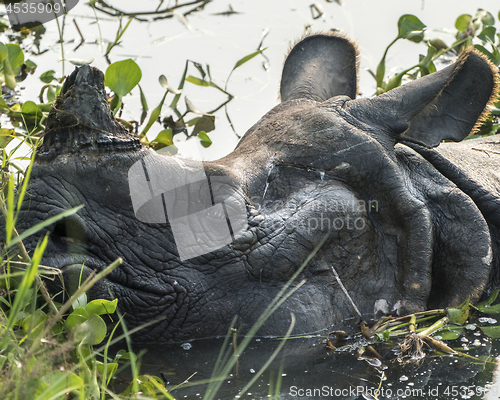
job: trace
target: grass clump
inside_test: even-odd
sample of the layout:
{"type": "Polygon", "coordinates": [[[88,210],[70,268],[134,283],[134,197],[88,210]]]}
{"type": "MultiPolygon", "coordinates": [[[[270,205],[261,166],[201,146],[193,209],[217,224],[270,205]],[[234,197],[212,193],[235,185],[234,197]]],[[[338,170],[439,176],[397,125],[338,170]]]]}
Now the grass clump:
{"type": "Polygon", "coordinates": [[[3,399],[84,399],[133,398],[137,395],[147,394],[150,399],[171,398],[160,379],[149,376],[139,376],[134,353],[121,350],[111,359],[108,354],[110,345],[124,337],[112,338],[121,320],[111,320],[116,310],[117,300],[94,300],[86,303],[84,293],[121,263],[121,258],[95,276],[90,276],[67,302],[59,305],[48,296],[41,277],[51,272],[39,264],[47,241],[46,236],[37,246],[32,258],[26,263],[4,258],[0,278],[0,390],[3,399]],[[128,388],[120,395],[112,393],[108,386],[118,370],[119,360],[134,364],[136,374],[128,388]],[[109,334],[104,318],[112,322],[113,329],[109,334]]]}
{"type": "Polygon", "coordinates": [[[20,172],[12,173],[14,151],[9,153],[3,149],[0,201],[0,206],[5,222],[1,236],[5,242],[0,263],[0,391],[2,399],[9,400],[27,399],[31,400],[82,399],[119,399],[144,398],[148,399],[171,398],[160,379],[152,376],[140,376],[136,357],[131,351],[121,350],[111,359],[108,347],[132,333],[123,328],[125,334],[115,338],[114,334],[121,321],[116,315],[117,300],[112,301],[100,299],[87,302],[85,294],[95,283],[121,264],[122,260],[118,259],[99,273],[90,275],[64,304],[55,302],[46,289],[44,280],[57,278],[58,271],[41,264],[43,254],[48,242],[48,234],[41,238],[30,257],[23,244],[23,239],[38,232],[49,225],[78,211],[79,207],[69,210],[36,225],[19,235],[15,226],[26,191],[32,163],[24,174],[20,172]],[[108,387],[119,369],[119,362],[132,365],[133,377],[132,382],[122,394],[114,394],[108,387]],[[113,327],[108,333],[108,326],[113,327]]]}

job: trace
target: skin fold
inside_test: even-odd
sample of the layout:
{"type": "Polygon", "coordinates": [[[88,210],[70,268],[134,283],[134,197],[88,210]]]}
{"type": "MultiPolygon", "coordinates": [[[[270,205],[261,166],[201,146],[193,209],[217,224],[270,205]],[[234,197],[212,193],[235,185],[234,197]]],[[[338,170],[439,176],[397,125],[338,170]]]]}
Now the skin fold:
{"type": "Polygon", "coordinates": [[[497,73],[477,52],[467,52],[452,65],[372,99],[356,98],[357,50],[353,43],[343,36],[322,34],[305,37],[292,48],[285,61],[281,85],[281,101],[248,131],[232,153],[218,161],[201,163],[158,154],[144,147],[113,118],[106,101],[101,71],[87,66],[78,67],[68,79],[49,117],[43,144],[39,149],[16,228],[21,232],[39,222],[83,203],[81,211],[26,239],[25,246],[32,253],[39,239],[49,233],[49,242],[41,263],[63,270],[64,282],[52,281],[48,285],[55,294],[63,285],[71,294],[81,279],[121,257],[124,263],[90,290],[88,298],[115,298],[129,328],[161,319],[132,338],[139,343],[170,343],[225,334],[235,314],[239,331],[245,333],[315,248],[327,238],[294,283],[304,282],[261,328],[259,335],[284,335],[294,313],[297,320],[292,334],[315,333],[357,313],[336,279],[332,266],[362,315],[368,317],[379,311],[407,312],[459,304],[469,293],[473,301],[498,284],[500,233],[500,142],[499,136],[438,145],[444,140],[461,141],[473,130],[496,92],[497,73]],[[179,249],[181,236],[219,234],[227,221],[232,222],[231,241],[196,257],[184,258],[179,249]],[[169,209],[163,221],[154,219],[168,200],[193,212],[225,203],[202,223],[180,225],[169,209]],[[203,175],[195,194],[183,202],[172,184],[179,175],[193,176],[195,172],[203,175]],[[137,170],[146,180],[135,182],[147,188],[159,181],[158,196],[138,203],[129,172],[137,170]],[[201,193],[210,193],[205,204],[199,201],[201,193]]]}

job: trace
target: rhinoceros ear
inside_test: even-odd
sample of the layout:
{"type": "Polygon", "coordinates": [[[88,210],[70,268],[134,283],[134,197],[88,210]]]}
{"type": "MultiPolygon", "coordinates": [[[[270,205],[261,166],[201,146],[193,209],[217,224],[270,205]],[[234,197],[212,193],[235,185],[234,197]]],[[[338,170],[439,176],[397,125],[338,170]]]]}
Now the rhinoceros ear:
{"type": "Polygon", "coordinates": [[[358,54],[356,45],[348,39],[337,34],[315,34],[300,40],[291,50],[287,56],[284,64],[280,89],[280,96],[282,101],[305,98],[321,102],[338,95],[346,95],[354,99],[357,93],[357,62],[358,54]]]}
{"type": "Polygon", "coordinates": [[[486,106],[496,98],[498,90],[498,72],[496,67],[477,51],[469,49],[455,63],[437,72],[399,87],[372,99],[358,99],[348,106],[353,115],[361,119],[383,126],[396,141],[410,141],[429,147],[435,147],[443,140],[461,141],[475,130],[482,118],[487,113],[486,106]]]}

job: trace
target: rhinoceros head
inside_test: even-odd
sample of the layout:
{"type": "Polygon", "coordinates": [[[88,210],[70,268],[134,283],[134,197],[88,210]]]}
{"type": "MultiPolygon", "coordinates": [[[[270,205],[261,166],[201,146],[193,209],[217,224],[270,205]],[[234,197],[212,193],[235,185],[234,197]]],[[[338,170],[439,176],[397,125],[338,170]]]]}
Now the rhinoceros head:
{"type": "MultiPolygon", "coordinates": [[[[107,104],[100,71],[86,66],[77,69],[68,79],[50,115],[43,144],[39,150],[17,226],[21,231],[44,219],[81,204],[85,207],[48,229],[49,241],[42,263],[62,269],[66,288],[71,292],[92,270],[100,270],[120,256],[124,263],[89,292],[90,298],[116,298],[130,328],[163,317],[161,321],[139,333],[134,340],[145,342],[169,342],[224,334],[234,315],[238,315],[241,330],[246,331],[317,246],[325,241],[298,278],[302,283],[288,300],[275,312],[259,332],[266,335],[283,335],[290,322],[291,311],[296,317],[295,333],[314,332],[355,314],[355,307],[365,316],[377,310],[416,310],[459,303],[470,293],[474,300],[480,297],[498,268],[500,194],[486,178],[474,183],[467,173],[430,148],[446,139],[461,141],[473,130],[496,91],[496,72],[482,56],[470,50],[448,67],[372,99],[356,99],[357,48],[347,39],[337,35],[310,35],[296,44],[285,61],[281,85],[281,102],[249,130],[232,153],[218,161],[201,163],[157,154],[145,148],[114,119],[107,104]]],[[[33,250],[39,235],[26,240],[27,249],[33,250]]],[[[490,162],[500,167],[498,156],[490,162]]]]}

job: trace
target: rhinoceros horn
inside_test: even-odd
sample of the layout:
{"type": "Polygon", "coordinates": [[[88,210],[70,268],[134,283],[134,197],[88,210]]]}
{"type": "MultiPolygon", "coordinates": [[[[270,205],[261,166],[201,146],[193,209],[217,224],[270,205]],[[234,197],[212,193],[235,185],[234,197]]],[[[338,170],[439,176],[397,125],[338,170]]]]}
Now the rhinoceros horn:
{"type": "Polygon", "coordinates": [[[141,147],[139,139],[129,134],[126,130],[114,117],[110,109],[105,92],[103,74],[99,69],[84,65],[75,70],[66,80],[60,94],[53,105],[48,117],[43,143],[37,151],[37,159],[49,160],[60,154],[86,152],[108,152],[136,150],[141,147]]]}

